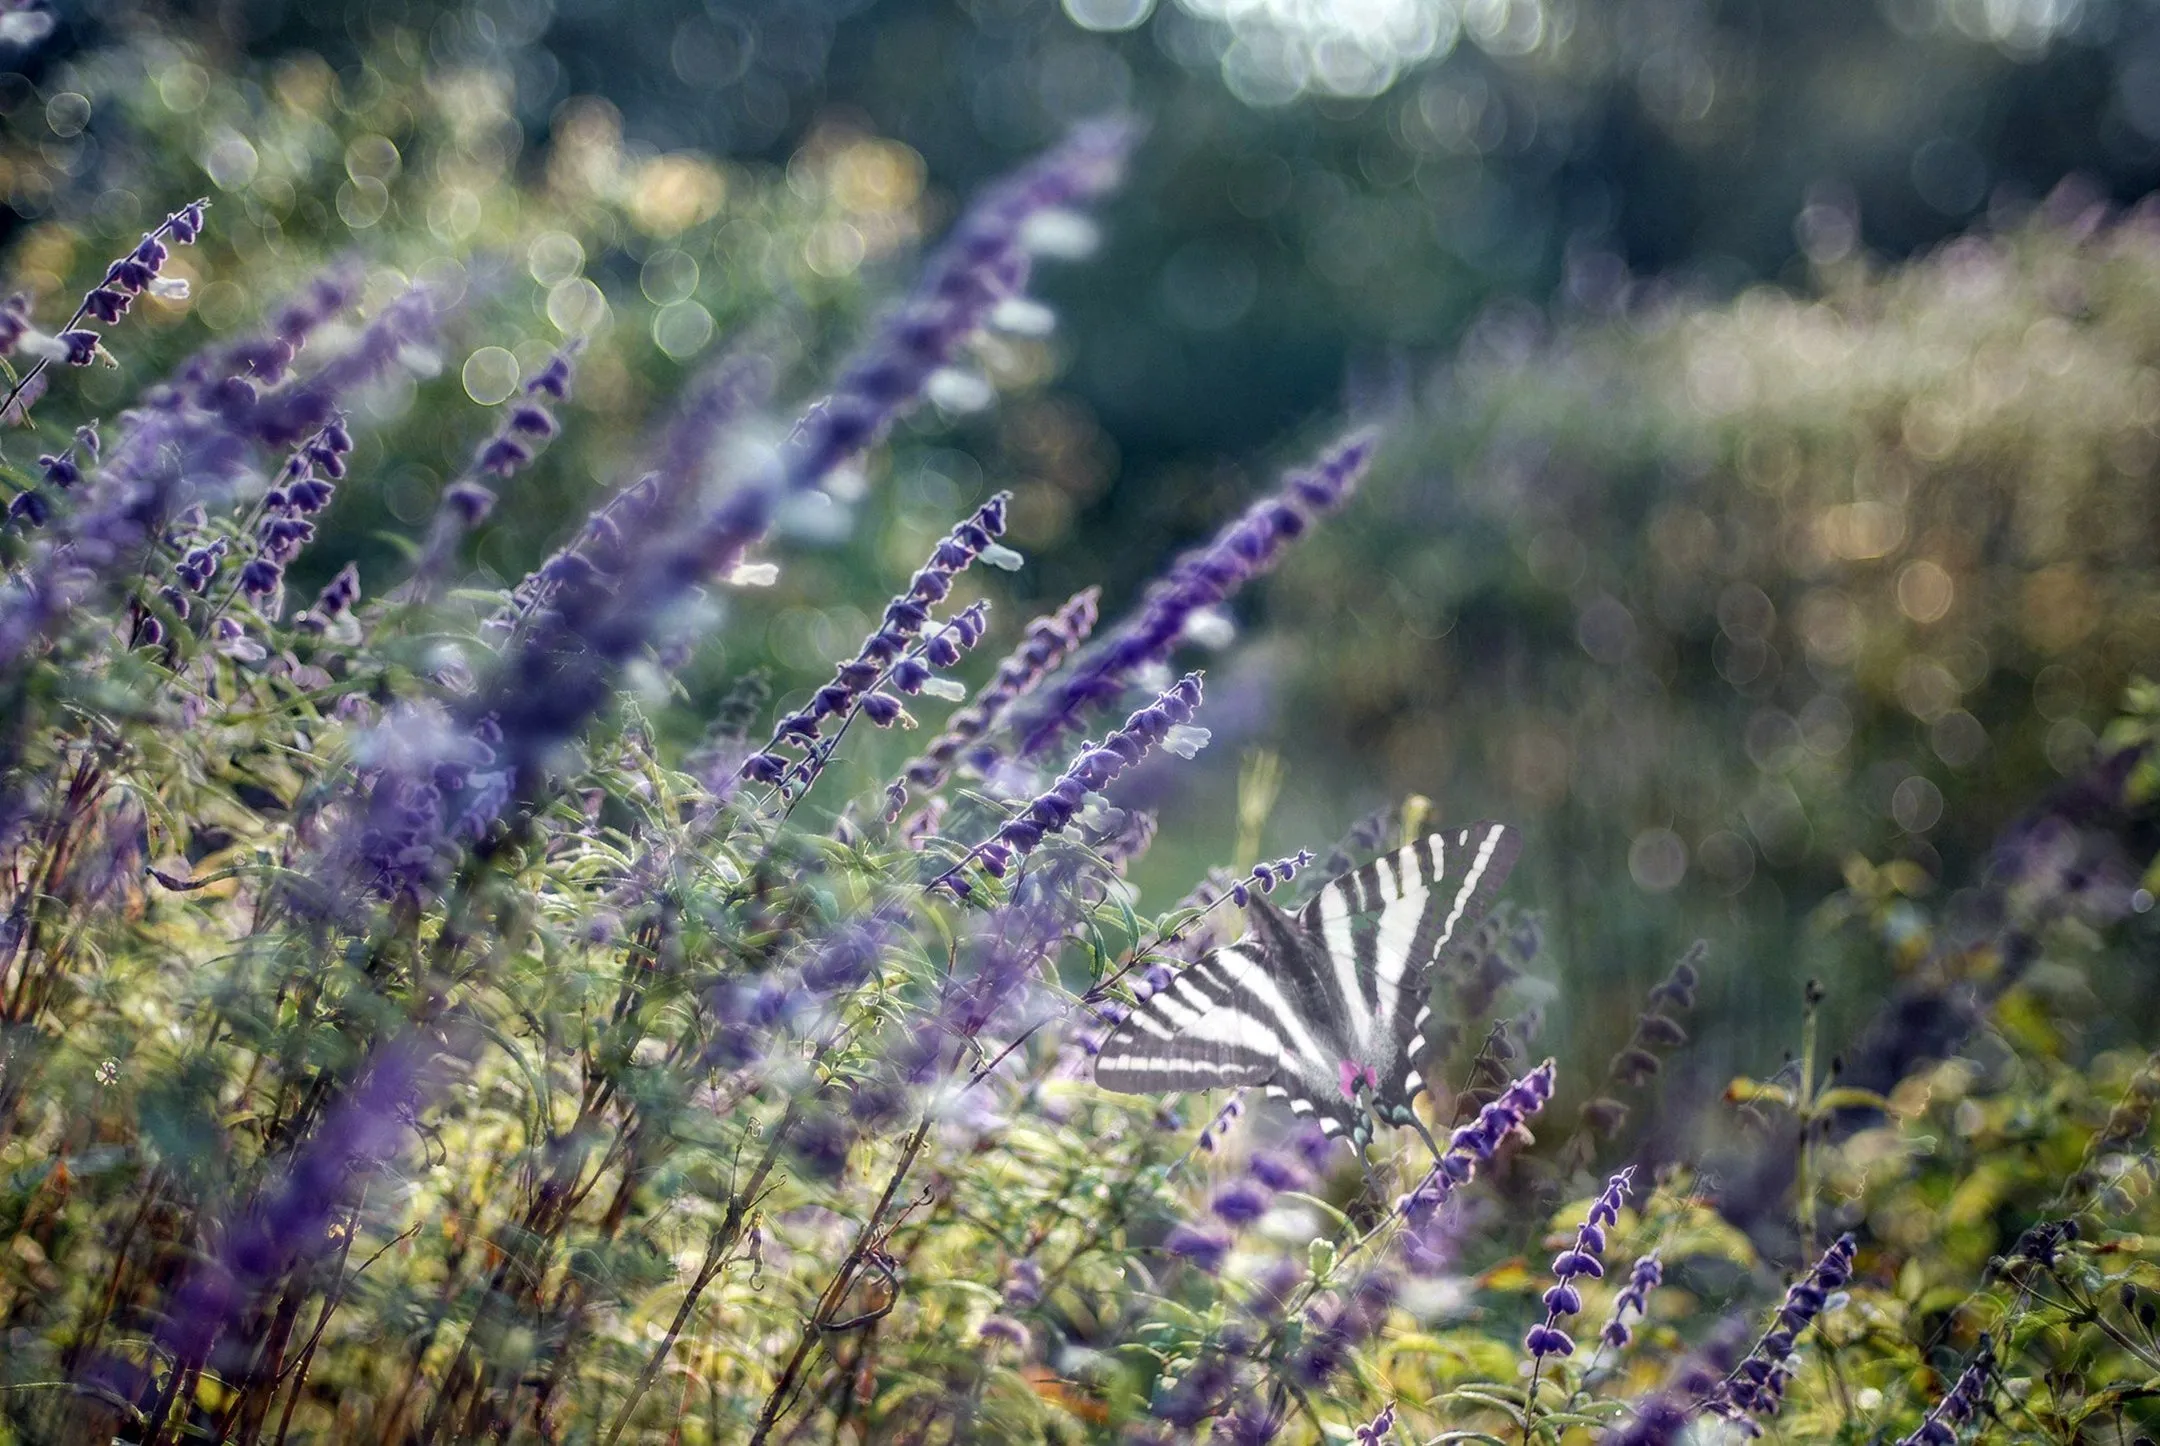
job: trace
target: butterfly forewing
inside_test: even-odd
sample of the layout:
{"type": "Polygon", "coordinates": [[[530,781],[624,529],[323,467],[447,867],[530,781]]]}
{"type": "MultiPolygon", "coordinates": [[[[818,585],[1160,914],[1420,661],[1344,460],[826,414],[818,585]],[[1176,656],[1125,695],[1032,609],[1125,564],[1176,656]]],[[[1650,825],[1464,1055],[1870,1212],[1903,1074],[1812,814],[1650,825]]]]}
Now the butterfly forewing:
{"type": "Polygon", "coordinates": [[[1259,1083],[1301,1115],[1317,1116],[1330,1134],[1356,1129],[1359,1112],[1342,1087],[1352,1072],[1370,1067],[1384,1117],[1408,1102],[1424,1086],[1416,1065],[1424,1050],[1431,969],[1439,953],[1482,915],[1518,855],[1520,836],[1498,823],[1434,834],[1330,882],[1294,920],[1260,900],[1251,909],[1253,929],[1243,941],[1204,958],[1134,1010],[1106,1041],[1098,1059],[1097,1079],[1108,1088],[1142,1093],[1259,1083]]]}

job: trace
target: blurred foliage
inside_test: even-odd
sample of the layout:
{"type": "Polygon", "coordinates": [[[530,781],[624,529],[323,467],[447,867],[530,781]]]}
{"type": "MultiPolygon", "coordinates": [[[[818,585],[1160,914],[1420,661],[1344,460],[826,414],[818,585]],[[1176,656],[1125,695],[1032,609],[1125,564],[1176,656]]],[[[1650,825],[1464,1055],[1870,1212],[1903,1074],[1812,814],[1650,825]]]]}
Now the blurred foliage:
{"type": "MultiPolygon", "coordinates": [[[[586,342],[562,438],[509,488],[444,619],[385,609],[380,644],[320,643],[258,616],[272,654],[130,655],[90,616],[32,695],[53,773],[111,755],[74,864],[16,887],[66,925],[42,966],[56,987],[12,1023],[0,1160],[0,1412],[20,1440],[140,1438],[144,1403],[177,1386],[156,1344],[173,1291],[288,1169],[298,1120],[401,1020],[443,1024],[444,1077],[246,1330],[316,1329],[304,1373],[192,1379],[174,1434],[294,1437],[744,1440],[763,1408],[837,1439],[1146,1439],[1231,1360],[1218,1408],[1261,1401],[1290,1439],[1336,1438],[1392,1403],[1406,1432],[1590,1440],[1737,1319],[1759,1334],[1785,1285],[1839,1229],[1861,1233],[1860,1273],[1802,1340],[1781,1430],[1790,1440],[1888,1440],[1912,1430],[1989,1331],[1999,1358],[1984,1431],[2067,1442],[2156,1429],[2150,831],[2160,530],[2160,233],[2095,208],[2153,179],[2151,7],[1829,5],[1802,22],[1746,7],[1471,5],[1388,61],[1255,37],[1261,7],[1127,7],[1144,24],[1104,36],[1112,0],[960,6],[222,8],[198,21],[86,10],[0,88],[0,183],[20,219],[11,271],[50,320],[171,205],[209,193],[210,230],[173,263],[192,296],[139,303],[101,366],[65,374],[35,412],[42,446],[128,405],[202,342],[239,335],[340,252],[365,258],[367,313],[418,277],[464,301],[440,348],[357,401],[352,473],[293,589],[358,559],[376,597],[506,398],[567,338],[586,342]],[[1139,103],[1155,134],[1096,265],[1058,282],[1063,337],[994,339],[978,360],[1005,400],[985,417],[925,414],[782,526],[775,587],[710,597],[682,657],[651,657],[457,899],[331,946],[265,905],[309,846],[302,803],[348,788],[363,723],[334,702],[452,698],[472,616],[565,537],[602,487],[629,475],[686,376],[737,344],[781,362],[784,396],[806,395],[967,181],[1104,102],[1139,103]],[[979,910],[918,899],[920,854],[859,806],[906,750],[856,730],[824,796],[786,827],[716,784],[696,744],[749,742],[826,677],[953,520],[1003,486],[1030,570],[953,597],[1040,605],[1107,578],[1112,604],[1257,489],[1220,458],[1299,426],[1366,346],[1351,402],[1395,421],[1383,469],[1234,621],[1214,624],[1202,768],[1149,769],[1118,796],[1175,824],[1129,885],[1083,849],[1049,848],[1073,913],[1030,976],[1027,1017],[899,1088],[887,1071],[989,949],[979,910]],[[1450,823],[1490,811],[1529,836],[1513,909],[1444,963],[1443,1129],[1549,1050],[1562,1094],[1423,1242],[1388,1207],[1425,1167],[1406,1138],[1362,1168],[1337,1155],[1211,1257],[1172,1247],[1266,1151],[1300,1144],[1268,1110],[1194,1149],[1207,1110],[1108,1097],[1084,1081],[1080,996],[1210,935],[1175,899],[1207,868],[1338,835],[1358,811],[1415,793],[1450,823]],[[1586,1290],[1582,1352],[1547,1364],[1533,1424],[1520,1338],[1607,1169],[1642,1167],[1610,1260],[1657,1247],[1669,1269],[1629,1355],[1588,1348],[1623,1274],[1586,1290]],[[895,891],[909,921],[838,1015],[781,1019],[754,1064],[710,1065],[726,1026],[710,988],[782,976],[895,891]],[[1713,937],[1687,1026],[1637,1003],[1694,934],[1713,937]],[[1910,998],[1969,1006],[1917,1064],[1881,1041],[1910,998]],[[2023,828],[2035,809],[2100,844],[2064,867],[2023,828]],[[1298,1353],[1353,1305],[1371,1318],[1328,1370],[1298,1353]],[[2073,164],[2101,179],[2027,214],[2073,164]],[[2096,751],[2136,763],[2093,783],[2096,751]]],[[[954,834],[997,816],[972,783],[951,797],[954,834]]],[[[1361,852],[1434,816],[1415,798],[1361,852]]]]}

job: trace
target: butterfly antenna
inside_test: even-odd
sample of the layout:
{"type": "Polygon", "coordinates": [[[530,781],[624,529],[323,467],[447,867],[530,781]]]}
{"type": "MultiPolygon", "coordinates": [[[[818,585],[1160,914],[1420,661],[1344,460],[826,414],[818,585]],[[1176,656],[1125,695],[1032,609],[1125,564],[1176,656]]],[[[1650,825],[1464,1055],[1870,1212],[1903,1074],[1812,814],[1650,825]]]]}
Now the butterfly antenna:
{"type": "Polygon", "coordinates": [[[1413,1108],[1406,1108],[1403,1112],[1404,1122],[1414,1129],[1421,1140],[1425,1143],[1432,1155],[1436,1166],[1442,1162],[1443,1154],[1434,1137],[1422,1120],[1418,1118],[1413,1108]]]}

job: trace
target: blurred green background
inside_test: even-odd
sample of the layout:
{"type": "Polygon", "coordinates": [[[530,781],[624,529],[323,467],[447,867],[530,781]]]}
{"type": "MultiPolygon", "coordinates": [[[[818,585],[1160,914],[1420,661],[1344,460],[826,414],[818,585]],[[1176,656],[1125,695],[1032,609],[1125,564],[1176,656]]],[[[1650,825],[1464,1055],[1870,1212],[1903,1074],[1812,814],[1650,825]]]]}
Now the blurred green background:
{"type": "MultiPolygon", "coordinates": [[[[190,299],[123,328],[117,368],[65,379],[44,421],[92,417],[208,334],[240,328],[332,256],[364,256],[376,296],[423,275],[467,298],[432,382],[371,398],[362,444],[392,484],[341,498],[310,567],[384,558],[488,426],[481,412],[568,334],[591,338],[566,438],[507,501],[471,558],[484,577],[513,579],[566,533],[691,371],[733,344],[773,350],[804,397],[972,188],[1089,114],[1130,109],[1150,130],[1095,256],[1046,277],[1059,331],[982,357],[1003,399],[986,413],[921,416],[830,507],[790,518],[774,590],[719,598],[696,621],[672,727],[686,740],[728,679],[769,667],[782,700],[811,688],[960,509],[1007,486],[1028,569],[995,583],[1001,640],[1079,587],[1099,581],[1114,617],[1162,565],[1266,487],[1271,471],[1355,420],[1384,424],[1391,441],[1361,500],[1234,607],[1237,637],[1206,656],[1213,748],[1140,781],[1167,825],[1139,880],[1159,905],[1228,853],[1244,794],[1263,853],[1324,845],[1368,809],[1418,792],[1445,818],[1505,817],[1531,836],[1512,896],[1548,915],[1551,1029],[1583,1047],[1618,1047],[1640,995],[1692,937],[1712,940],[1700,1073],[1775,1068],[1804,977],[1829,977],[1828,1038],[1854,1035],[1896,976],[1961,927],[2002,827],[2089,758],[2123,691],[2160,645],[2160,221],[2136,203],[2160,183],[2160,3],[2132,0],[1836,0],[1804,5],[1536,0],[505,0],[478,3],[66,5],[0,81],[0,182],[16,281],[59,313],[133,231],[198,192],[217,202],[190,299]],[[1254,792],[1265,753],[1282,760],[1280,796],[1254,792]]],[[[2153,993],[2134,972],[2080,986],[2096,1044],[2151,1024],[2153,993]]],[[[905,743],[857,754],[849,781],[874,785],[905,743]]]]}

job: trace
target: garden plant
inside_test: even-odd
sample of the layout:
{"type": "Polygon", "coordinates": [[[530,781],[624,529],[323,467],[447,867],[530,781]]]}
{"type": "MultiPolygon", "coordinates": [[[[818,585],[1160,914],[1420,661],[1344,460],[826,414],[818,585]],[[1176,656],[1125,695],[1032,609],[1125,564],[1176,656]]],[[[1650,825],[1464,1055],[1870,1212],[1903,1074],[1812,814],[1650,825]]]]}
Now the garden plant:
{"type": "Polygon", "coordinates": [[[0,332],[0,1439],[17,1442],[1592,1442],[2121,1442],[2160,1433],[2157,685],[2160,232],[2147,217],[2058,210],[1891,272],[1826,268],[1807,297],[1622,294],[1554,319],[1498,306],[1420,396],[1251,442],[1286,462],[1228,499],[1188,546],[1135,530],[1157,578],[1133,595],[1040,589],[1041,479],[970,464],[953,439],[1054,409],[1056,310],[1147,158],[1148,119],[1109,112],[941,210],[913,151],[835,124],[782,168],[626,151],[603,106],[568,107],[532,156],[486,68],[450,76],[392,48],[346,71],[292,56],[219,90],[208,57],[169,35],[89,54],[45,88],[118,117],[104,201],[70,210],[60,98],[9,112],[5,165],[57,168],[51,215],[16,244],[0,332]],[[1413,1089],[1342,1057],[1338,1092],[1255,1064],[1350,996],[1290,990],[1290,958],[1397,989],[1413,1089]],[[1672,900],[1692,867],[1722,942],[1585,961],[1600,889],[1672,900]],[[1187,782],[1236,748],[1232,827],[1186,817],[1187,782]],[[1250,661],[1270,645],[1304,722],[1254,723],[1250,661]],[[1796,963],[1808,932],[1851,966],[1821,983],[1796,963]],[[1407,785],[1350,807],[1344,773],[1407,785]]]}

